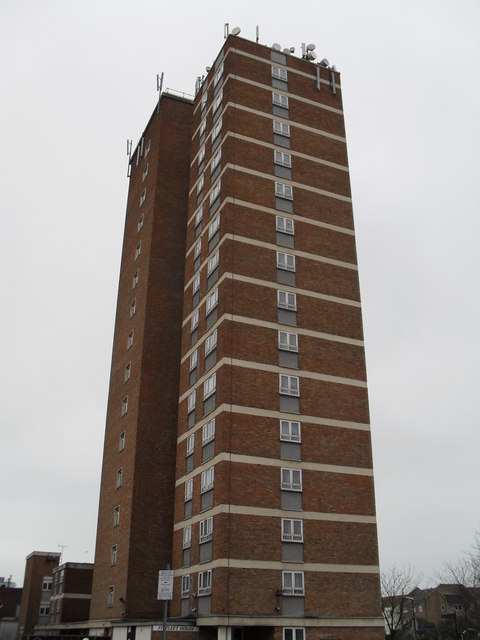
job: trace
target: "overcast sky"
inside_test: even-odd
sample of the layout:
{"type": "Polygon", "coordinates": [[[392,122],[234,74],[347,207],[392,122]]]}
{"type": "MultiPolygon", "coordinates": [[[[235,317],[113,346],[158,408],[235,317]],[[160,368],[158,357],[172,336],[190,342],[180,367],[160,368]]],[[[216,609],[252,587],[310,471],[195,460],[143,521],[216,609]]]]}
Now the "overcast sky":
{"type": "Polygon", "coordinates": [[[0,574],[23,584],[25,556],[34,550],[64,551],[64,561],[93,561],[110,360],[127,189],[126,138],[136,143],[155,105],[157,73],[165,72],[164,86],[193,94],[195,80],[214,59],[223,43],[224,23],[242,27],[242,36],[254,40],[258,24],[261,44],[300,47],[302,42],[316,42],[319,59],[326,57],[341,71],[360,272],[373,442],[381,567],[413,565],[426,585],[436,569],[468,548],[480,523],[479,333],[480,229],[480,4],[478,0],[333,0],[299,4],[287,0],[265,3],[252,0],[162,3],[158,0],[0,0],[0,144],[1,260],[5,286],[0,324],[2,345],[0,436],[0,574]]]}

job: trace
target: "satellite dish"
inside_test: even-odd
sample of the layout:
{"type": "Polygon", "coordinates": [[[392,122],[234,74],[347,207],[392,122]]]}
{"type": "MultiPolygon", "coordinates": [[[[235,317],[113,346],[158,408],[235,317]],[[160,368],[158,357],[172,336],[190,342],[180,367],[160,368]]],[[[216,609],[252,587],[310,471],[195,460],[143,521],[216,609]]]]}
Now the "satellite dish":
{"type": "Polygon", "coordinates": [[[290,55],[291,52],[289,48],[284,48],[283,51],[284,54],[289,55],[290,55]]]}
{"type": "Polygon", "coordinates": [[[322,66],[327,67],[329,66],[329,62],[325,57],[324,60],[323,58],[319,64],[322,66]]]}
{"type": "Polygon", "coordinates": [[[231,35],[236,36],[240,34],[242,28],[236,27],[231,31],[231,35]]]}
{"type": "Polygon", "coordinates": [[[336,66],[334,65],[332,65],[331,68],[332,71],[337,71],[336,66]]]}
{"type": "Polygon", "coordinates": [[[277,43],[273,43],[272,48],[276,51],[280,51],[281,49],[281,45],[277,43]]]}
{"type": "Polygon", "coordinates": [[[290,53],[294,53],[295,51],[295,47],[291,46],[293,47],[290,47],[290,53]]]}
{"type": "Polygon", "coordinates": [[[316,53],[313,51],[309,50],[307,56],[309,60],[315,60],[317,57],[316,53]]]}
{"type": "Polygon", "coordinates": [[[306,48],[309,51],[313,51],[316,47],[316,45],[312,43],[313,44],[308,44],[306,48]]]}
{"type": "Polygon", "coordinates": [[[212,69],[210,68],[212,67],[208,66],[206,68],[207,73],[212,69]]]}

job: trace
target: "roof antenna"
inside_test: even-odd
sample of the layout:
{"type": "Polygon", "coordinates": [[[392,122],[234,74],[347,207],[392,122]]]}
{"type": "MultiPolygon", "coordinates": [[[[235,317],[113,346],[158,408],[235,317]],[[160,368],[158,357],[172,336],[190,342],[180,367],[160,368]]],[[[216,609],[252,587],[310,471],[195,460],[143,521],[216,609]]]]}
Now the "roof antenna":
{"type": "Polygon", "coordinates": [[[132,145],[132,141],[131,139],[127,139],[127,154],[128,160],[127,177],[130,177],[131,173],[131,161],[132,145]]]}
{"type": "Polygon", "coordinates": [[[226,39],[228,37],[229,33],[229,23],[225,23],[224,26],[224,39],[226,39]]]}
{"type": "Polygon", "coordinates": [[[164,76],[164,72],[162,72],[160,76],[157,73],[157,91],[159,95],[157,106],[157,115],[159,112],[160,106],[160,102],[162,89],[164,76]]]}
{"type": "Polygon", "coordinates": [[[256,43],[260,42],[259,41],[259,27],[257,24],[256,29],[256,43]]]}

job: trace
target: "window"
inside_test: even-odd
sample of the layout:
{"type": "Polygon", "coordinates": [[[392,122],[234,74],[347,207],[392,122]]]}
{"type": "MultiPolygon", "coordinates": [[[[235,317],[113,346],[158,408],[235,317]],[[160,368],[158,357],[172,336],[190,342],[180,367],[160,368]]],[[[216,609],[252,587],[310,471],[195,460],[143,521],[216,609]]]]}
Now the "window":
{"type": "Polygon", "coordinates": [[[208,233],[209,239],[209,240],[212,238],[219,228],[220,224],[220,214],[218,214],[214,221],[210,224],[208,233]]]}
{"type": "Polygon", "coordinates": [[[291,154],[284,152],[276,150],[274,150],[274,163],[278,165],[290,168],[292,167],[291,154]]]}
{"type": "Polygon", "coordinates": [[[121,468],[117,470],[116,483],[116,488],[120,488],[122,486],[123,482],[123,468],[121,468]]]}
{"type": "Polygon", "coordinates": [[[43,590],[47,591],[52,589],[52,579],[47,577],[44,577],[43,579],[42,586],[42,590],[43,590]]]}
{"type": "Polygon", "coordinates": [[[134,331],[132,330],[129,334],[127,340],[127,350],[128,350],[132,347],[133,343],[134,335],[134,331]]]}
{"type": "Polygon", "coordinates": [[[191,500],[193,495],[193,479],[190,479],[185,482],[185,501],[191,500]]]}
{"type": "Polygon", "coordinates": [[[196,403],[196,390],[194,390],[189,394],[188,399],[188,413],[194,411],[196,403]]]}
{"type": "Polygon", "coordinates": [[[293,396],[299,396],[299,378],[295,376],[286,375],[280,374],[279,379],[279,390],[281,394],[293,396]]]}
{"type": "Polygon", "coordinates": [[[217,344],[217,329],[215,329],[209,337],[207,337],[205,344],[205,356],[216,348],[217,344]]]}
{"type": "Polygon", "coordinates": [[[41,605],[39,609],[39,616],[44,616],[49,615],[49,606],[47,605],[41,605]]]}
{"type": "Polygon", "coordinates": [[[114,603],[114,586],[110,586],[108,587],[107,600],[107,607],[113,607],[114,603]]]}
{"type": "Polygon", "coordinates": [[[201,102],[201,109],[203,110],[205,107],[207,103],[208,98],[208,94],[206,90],[202,95],[201,102]]]}
{"type": "Polygon", "coordinates": [[[190,358],[190,371],[191,371],[196,368],[198,361],[198,349],[196,349],[191,353],[190,358]]]}
{"type": "Polygon", "coordinates": [[[216,392],[216,373],[213,374],[213,375],[206,380],[205,379],[204,386],[204,399],[208,398],[210,396],[216,392]]]}
{"type": "Polygon", "coordinates": [[[218,266],[219,262],[219,250],[217,250],[208,261],[207,266],[207,275],[210,275],[215,269],[218,266]]]}
{"type": "Polygon", "coordinates": [[[278,307],[284,309],[296,311],[297,307],[296,300],[296,294],[284,291],[278,290],[278,307]]]}
{"type": "Polygon", "coordinates": [[[137,225],[137,233],[143,228],[144,224],[144,215],[142,214],[139,219],[137,225]]]}
{"type": "Polygon", "coordinates": [[[199,313],[197,309],[193,314],[191,320],[191,332],[193,332],[198,326],[199,317],[199,313]]]}
{"type": "Polygon", "coordinates": [[[122,416],[126,414],[128,410],[128,396],[127,396],[123,399],[122,404],[122,416]]]}
{"type": "Polygon", "coordinates": [[[203,214],[203,206],[204,205],[200,206],[195,215],[195,227],[196,227],[202,222],[203,214]]]}
{"type": "Polygon", "coordinates": [[[189,597],[190,589],[190,575],[183,575],[181,581],[181,598],[187,598],[189,597]]]}
{"type": "Polygon", "coordinates": [[[131,362],[130,362],[125,366],[124,377],[124,382],[126,382],[130,379],[131,373],[131,362]]]}
{"type": "Polygon", "coordinates": [[[283,183],[275,182],[275,196],[278,197],[290,200],[293,200],[293,190],[291,186],[283,183]]]}
{"type": "Polygon", "coordinates": [[[273,123],[273,130],[275,134],[281,135],[286,137],[290,137],[290,126],[289,124],[274,120],[273,123]]]}
{"type": "Polygon", "coordinates": [[[281,489],[285,490],[296,491],[302,491],[302,471],[299,469],[281,468],[281,489]]]}
{"type": "Polygon", "coordinates": [[[286,350],[294,352],[298,352],[298,338],[297,334],[289,332],[283,331],[278,331],[278,345],[279,349],[286,350]]]}
{"type": "Polygon", "coordinates": [[[147,144],[145,148],[145,157],[147,156],[150,151],[151,147],[151,139],[149,139],[147,144]]]}
{"type": "Polygon", "coordinates": [[[126,433],[124,432],[123,431],[120,435],[119,440],[119,451],[123,451],[125,448],[126,437],[126,433]]]}
{"type": "Polygon", "coordinates": [[[207,315],[217,306],[218,302],[218,287],[212,294],[207,297],[206,304],[206,313],[207,315]]]}
{"type": "Polygon", "coordinates": [[[183,528],[183,548],[189,548],[191,545],[192,529],[191,525],[189,525],[183,528]]]}
{"type": "Polygon", "coordinates": [[[289,271],[295,272],[295,255],[288,254],[281,252],[277,252],[277,268],[289,271]]]}
{"type": "Polygon", "coordinates": [[[111,565],[115,565],[117,561],[117,545],[113,545],[111,548],[111,565]]]}
{"type": "Polygon", "coordinates": [[[300,422],[296,421],[280,420],[280,440],[286,441],[297,442],[301,442],[301,429],[300,422]]]}
{"type": "Polygon", "coordinates": [[[203,426],[202,431],[202,446],[213,440],[215,436],[215,418],[213,418],[203,426]]]}
{"type": "Polygon", "coordinates": [[[187,438],[186,449],[186,455],[188,456],[193,454],[194,453],[195,433],[193,433],[187,438]]]}
{"type": "Polygon", "coordinates": [[[217,86],[221,79],[223,74],[224,67],[223,63],[222,63],[216,72],[213,79],[213,86],[214,88],[217,86]]]}
{"type": "Polygon", "coordinates": [[[305,628],[284,628],[283,633],[283,640],[305,640],[305,628]]]}
{"type": "Polygon", "coordinates": [[[201,494],[213,488],[214,484],[214,468],[213,466],[208,469],[202,472],[201,477],[201,494]]]}
{"type": "Polygon", "coordinates": [[[135,259],[136,261],[139,257],[141,253],[141,241],[137,244],[135,252],[135,259]]]}
{"type": "Polygon", "coordinates": [[[118,526],[120,521],[120,506],[116,506],[114,509],[113,524],[114,527],[118,526]]]}
{"type": "Polygon", "coordinates": [[[294,235],[294,220],[280,216],[276,216],[276,231],[287,234],[294,235]]]}
{"type": "Polygon", "coordinates": [[[200,124],[199,136],[201,137],[205,132],[206,128],[206,118],[203,118],[203,119],[200,124]]]}
{"type": "Polygon", "coordinates": [[[217,139],[221,132],[222,126],[222,120],[221,117],[215,126],[212,131],[212,143],[217,139]]]}
{"type": "Polygon", "coordinates": [[[130,318],[131,318],[135,315],[136,311],[136,299],[134,299],[131,304],[130,307],[130,318]]]}
{"type": "Polygon", "coordinates": [[[288,77],[287,74],[287,70],[274,66],[272,66],[272,77],[278,79],[278,80],[287,81],[288,77]]]}
{"type": "Polygon", "coordinates": [[[212,579],[212,570],[206,570],[208,571],[199,572],[198,577],[198,595],[205,595],[211,593],[212,579]]]}
{"type": "Polygon", "coordinates": [[[202,174],[197,183],[196,192],[197,196],[203,191],[204,185],[204,174],[202,174]]]}
{"type": "Polygon", "coordinates": [[[200,274],[198,274],[194,279],[193,281],[192,292],[194,294],[199,290],[200,286],[200,274]]]}
{"type": "MultiPolygon", "coordinates": [[[[272,92],[272,100],[274,105],[282,107],[288,109],[289,105],[288,96],[276,92],[272,92]]],[[[281,112],[280,112],[276,115],[280,115],[281,112]]]]}
{"type": "Polygon", "coordinates": [[[139,206],[142,206],[146,198],[146,188],[144,188],[140,196],[139,206]]]}
{"type": "Polygon", "coordinates": [[[299,595],[303,596],[305,594],[304,581],[304,572],[282,571],[282,585],[283,595],[299,595]]]}
{"type": "Polygon", "coordinates": [[[200,522],[200,535],[199,539],[200,543],[208,541],[212,539],[213,529],[213,517],[208,517],[208,518],[200,522]]]}
{"type": "Polygon", "coordinates": [[[196,260],[201,254],[202,243],[201,238],[200,238],[194,248],[194,260],[196,260]]]}
{"type": "Polygon", "coordinates": [[[212,175],[213,173],[219,165],[221,161],[221,147],[213,157],[211,163],[210,170],[212,175]]]}
{"type": "Polygon", "coordinates": [[[202,145],[202,146],[199,151],[198,158],[198,164],[200,165],[203,161],[205,157],[205,145],[202,145]]]}
{"type": "Polygon", "coordinates": [[[303,521],[299,519],[287,519],[283,519],[281,524],[282,528],[282,541],[293,542],[303,542],[303,521]]]}
{"type": "Polygon", "coordinates": [[[145,165],[145,166],[142,173],[142,182],[144,181],[148,174],[148,167],[149,169],[148,161],[145,165]]]}
{"type": "Polygon", "coordinates": [[[139,278],[139,271],[137,270],[133,276],[132,283],[132,289],[135,289],[138,284],[139,278]]]}
{"type": "Polygon", "coordinates": [[[212,106],[212,114],[213,114],[218,110],[221,105],[223,97],[223,91],[220,91],[214,100],[212,106]]]}
{"type": "Polygon", "coordinates": [[[211,192],[210,195],[210,206],[215,201],[217,197],[219,197],[221,190],[221,180],[218,180],[215,186],[211,192]]]}

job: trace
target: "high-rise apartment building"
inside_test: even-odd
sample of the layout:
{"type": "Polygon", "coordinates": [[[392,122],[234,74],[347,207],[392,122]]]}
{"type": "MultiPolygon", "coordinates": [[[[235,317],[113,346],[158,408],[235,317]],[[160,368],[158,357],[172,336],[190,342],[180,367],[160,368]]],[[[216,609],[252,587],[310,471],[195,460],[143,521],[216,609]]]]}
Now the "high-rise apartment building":
{"type": "Polygon", "coordinates": [[[157,572],[170,564],[176,575],[169,615],[171,637],[293,640],[325,638],[380,639],[384,634],[381,615],[371,447],[360,297],[340,79],[337,71],[319,63],[230,35],[205,78],[199,78],[194,102],[167,93],[162,96],[131,159],[131,171],[112,360],[91,609],[91,634],[112,630],[117,638],[159,634],[163,605],[157,598],[157,572]]]}

